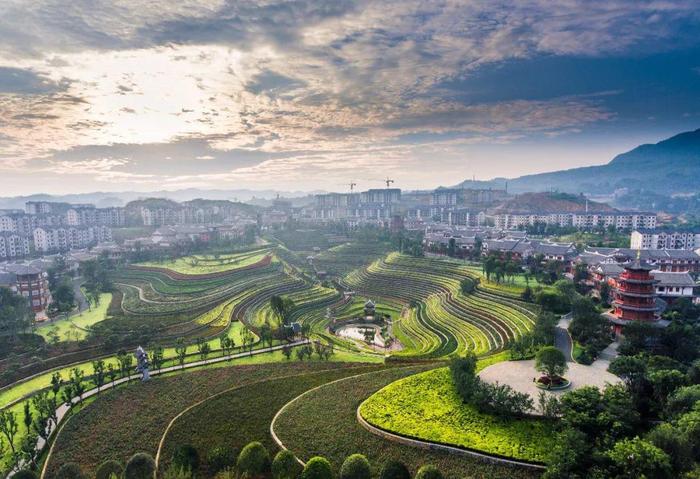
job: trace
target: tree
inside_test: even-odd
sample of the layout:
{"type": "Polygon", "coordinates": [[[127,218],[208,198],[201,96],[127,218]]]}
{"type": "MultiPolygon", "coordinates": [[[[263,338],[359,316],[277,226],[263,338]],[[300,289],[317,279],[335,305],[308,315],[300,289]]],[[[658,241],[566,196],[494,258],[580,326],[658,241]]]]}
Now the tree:
{"type": "Polygon", "coordinates": [[[111,479],[112,475],[116,476],[118,479],[122,476],[124,468],[120,463],[114,460],[108,460],[99,465],[96,471],[95,475],[95,479],[111,479]]]}
{"type": "Polygon", "coordinates": [[[38,479],[38,478],[37,474],[33,471],[26,469],[24,469],[17,472],[13,475],[13,479],[38,479]]]}
{"type": "Polygon", "coordinates": [[[304,467],[301,475],[301,479],[333,479],[333,472],[329,461],[323,457],[315,456],[308,461],[304,467]]]}
{"type": "Polygon", "coordinates": [[[662,450],[669,456],[673,472],[678,475],[686,472],[692,469],[693,463],[692,449],[691,444],[687,441],[682,432],[671,424],[667,423],[662,423],[650,431],[646,438],[650,443],[662,450]]]}
{"type": "Polygon", "coordinates": [[[173,454],[171,462],[175,468],[185,470],[194,473],[198,470],[200,463],[199,455],[195,447],[189,444],[185,444],[178,447],[173,454]]]}
{"type": "Polygon", "coordinates": [[[29,401],[25,401],[24,404],[23,409],[24,417],[23,415],[24,421],[24,423],[27,433],[29,433],[31,426],[33,422],[33,417],[29,401]]]}
{"type": "Polygon", "coordinates": [[[16,451],[14,441],[14,440],[19,428],[16,417],[14,412],[9,411],[6,409],[2,409],[4,410],[0,410],[0,431],[5,437],[14,455],[16,451]]]}
{"type": "Polygon", "coordinates": [[[479,379],[476,375],[477,356],[472,352],[468,352],[464,358],[456,358],[451,361],[450,368],[452,379],[458,393],[464,402],[469,402],[473,397],[475,390],[478,385],[479,379]]]}
{"type": "Polygon", "coordinates": [[[303,468],[299,463],[294,455],[291,451],[285,449],[278,452],[272,462],[271,470],[273,479],[297,479],[301,473],[303,468]]]}
{"type": "Polygon", "coordinates": [[[433,465],[424,465],[418,470],[416,474],[415,479],[443,479],[443,477],[439,470],[433,465]]]}
{"type": "Polygon", "coordinates": [[[260,331],[260,339],[263,346],[267,343],[269,347],[272,347],[273,339],[272,329],[268,323],[266,323],[261,326],[260,331]]]}
{"type": "Polygon", "coordinates": [[[536,370],[545,374],[550,381],[562,376],[568,368],[564,354],[560,350],[553,346],[545,346],[538,351],[536,355],[535,366],[536,370]]]}
{"type": "Polygon", "coordinates": [[[107,374],[110,379],[111,384],[112,382],[112,387],[114,387],[114,385],[117,375],[117,371],[112,363],[107,364],[107,374]]]}
{"type": "Polygon", "coordinates": [[[291,357],[292,353],[292,347],[287,344],[285,344],[282,348],[282,353],[288,361],[291,357]]]}
{"type": "Polygon", "coordinates": [[[135,453],[128,461],[124,470],[124,479],[153,479],[155,474],[156,468],[155,462],[150,454],[144,453],[135,453]]]}
{"type": "Polygon", "coordinates": [[[0,337],[7,336],[13,339],[19,332],[27,330],[32,325],[34,316],[27,299],[20,295],[14,293],[9,289],[4,287],[0,287],[0,337]]]}
{"type": "Polygon", "coordinates": [[[79,397],[79,402],[82,402],[82,396],[85,390],[84,377],[84,373],[81,369],[77,368],[72,368],[70,371],[70,377],[71,387],[74,394],[79,397]]]}
{"type": "Polygon", "coordinates": [[[606,454],[613,464],[611,477],[623,479],[656,478],[660,479],[672,477],[671,461],[668,455],[662,450],[650,443],[637,437],[630,439],[625,439],[616,443],[612,449],[606,454]]]}
{"type": "Polygon", "coordinates": [[[251,478],[262,477],[270,471],[271,464],[269,454],[266,448],[259,442],[252,442],[245,446],[239,455],[237,462],[237,468],[238,472],[246,477],[251,478]]]}
{"type": "Polygon", "coordinates": [[[55,397],[57,396],[63,383],[63,380],[61,375],[60,372],[54,372],[51,377],[51,389],[55,397]]]}
{"type": "Polygon", "coordinates": [[[391,460],[386,463],[381,470],[380,474],[379,479],[411,479],[410,473],[407,467],[401,462],[395,460],[391,460]]]}
{"type": "Polygon", "coordinates": [[[238,454],[237,450],[231,447],[225,446],[216,446],[207,453],[206,463],[211,473],[215,473],[235,466],[238,454]]]}
{"type": "Polygon", "coordinates": [[[340,479],[371,479],[371,470],[369,462],[365,456],[361,454],[352,454],[346,458],[341,467],[340,472],[340,479]]]}
{"type": "Polygon", "coordinates": [[[592,447],[592,443],[588,441],[586,436],[582,431],[566,427],[558,435],[547,455],[547,470],[543,476],[543,479],[557,479],[584,478],[594,460],[591,453],[592,447]]]}
{"type": "Polygon", "coordinates": [[[176,342],[175,349],[179,364],[184,370],[184,365],[187,354],[187,349],[188,347],[186,343],[184,338],[178,338],[176,342]]]}
{"type": "Polygon", "coordinates": [[[98,393],[100,392],[101,388],[104,384],[105,380],[105,361],[100,359],[92,362],[94,380],[97,387],[98,393]]]}
{"type": "Polygon", "coordinates": [[[210,352],[211,348],[208,342],[204,342],[199,348],[199,350],[200,356],[202,360],[206,361],[207,357],[210,352]]]}
{"type": "Polygon", "coordinates": [[[87,477],[82,471],[78,464],[74,463],[66,463],[60,467],[58,471],[54,477],[57,479],[87,479],[87,477]]]}
{"type": "Polygon", "coordinates": [[[156,345],[153,349],[151,355],[151,363],[154,369],[160,371],[164,361],[164,348],[160,345],[156,345]]]}

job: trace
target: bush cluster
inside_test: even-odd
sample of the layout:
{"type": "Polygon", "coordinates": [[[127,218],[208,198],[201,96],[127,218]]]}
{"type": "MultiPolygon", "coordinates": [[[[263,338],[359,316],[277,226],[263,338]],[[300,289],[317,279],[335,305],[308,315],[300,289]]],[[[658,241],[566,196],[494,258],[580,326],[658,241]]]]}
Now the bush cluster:
{"type": "Polygon", "coordinates": [[[508,417],[522,416],[528,413],[534,406],[532,399],[527,394],[516,392],[509,385],[495,384],[490,384],[480,380],[476,373],[476,366],[477,358],[473,353],[469,353],[463,358],[456,358],[451,361],[450,368],[453,382],[459,395],[463,401],[475,405],[480,411],[508,417]]]}

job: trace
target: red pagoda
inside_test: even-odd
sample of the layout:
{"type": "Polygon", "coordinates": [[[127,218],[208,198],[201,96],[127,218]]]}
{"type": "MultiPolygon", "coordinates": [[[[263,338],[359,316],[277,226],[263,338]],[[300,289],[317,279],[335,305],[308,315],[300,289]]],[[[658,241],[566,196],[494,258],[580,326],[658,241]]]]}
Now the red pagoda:
{"type": "Polygon", "coordinates": [[[656,323],[659,319],[658,310],[654,285],[656,281],[650,274],[652,267],[645,263],[641,262],[638,256],[634,262],[624,266],[624,270],[616,280],[617,285],[614,289],[613,310],[611,314],[615,333],[621,333],[623,326],[629,321],[644,321],[656,323]]]}

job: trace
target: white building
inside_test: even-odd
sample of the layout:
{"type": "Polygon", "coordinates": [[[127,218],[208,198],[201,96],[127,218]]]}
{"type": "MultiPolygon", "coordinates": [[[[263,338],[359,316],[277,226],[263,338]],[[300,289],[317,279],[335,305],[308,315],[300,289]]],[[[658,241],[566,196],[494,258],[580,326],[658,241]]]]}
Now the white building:
{"type": "Polygon", "coordinates": [[[665,299],[676,299],[685,297],[693,299],[694,293],[694,289],[696,285],[689,273],[685,272],[664,272],[653,269],[650,273],[656,281],[655,287],[657,295],[665,299]]]}
{"type": "Polygon", "coordinates": [[[91,227],[56,227],[52,228],[42,227],[36,228],[33,233],[35,251],[42,253],[66,251],[85,248],[99,243],[112,241],[111,229],[105,226],[93,226],[91,227]]]}
{"type": "Polygon", "coordinates": [[[630,236],[630,248],[635,249],[675,249],[694,250],[700,248],[700,232],[684,231],[676,231],[672,232],[660,231],[656,231],[645,229],[639,229],[633,231],[630,236]]]}
{"type": "Polygon", "coordinates": [[[0,259],[11,259],[28,256],[30,253],[30,239],[26,236],[11,232],[3,231],[0,234],[0,259]]]}
{"type": "Polygon", "coordinates": [[[624,212],[605,212],[599,213],[595,212],[581,213],[555,212],[553,213],[503,213],[495,215],[495,227],[502,229],[516,229],[537,224],[544,224],[565,227],[570,226],[580,229],[590,229],[602,227],[607,228],[612,226],[617,229],[634,229],[638,228],[651,229],[656,228],[656,215],[652,213],[624,212]]]}

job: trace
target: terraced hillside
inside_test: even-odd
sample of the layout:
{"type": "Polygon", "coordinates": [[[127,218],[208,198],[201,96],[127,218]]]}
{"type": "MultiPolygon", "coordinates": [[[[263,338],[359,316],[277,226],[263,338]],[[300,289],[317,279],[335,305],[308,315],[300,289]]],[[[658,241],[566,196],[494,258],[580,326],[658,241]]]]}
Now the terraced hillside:
{"type": "Polygon", "coordinates": [[[461,294],[460,283],[465,278],[477,279],[477,275],[462,264],[448,260],[429,258],[418,258],[392,253],[383,260],[377,261],[364,270],[356,270],[346,276],[342,282],[345,287],[367,296],[377,297],[412,308],[395,323],[394,332],[404,345],[404,350],[398,354],[406,356],[437,357],[456,353],[461,354],[470,350],[478,354],[484,354],[502,349],[512,340],[517,338],[531,328],[535,316],[526,303],[522,303],[510,295],[502,296],[496,289],[486,290],[477,288],[474,293],[467,295],[461,294]]]}

